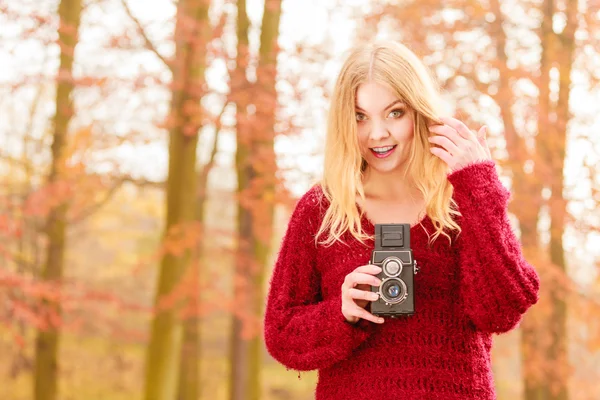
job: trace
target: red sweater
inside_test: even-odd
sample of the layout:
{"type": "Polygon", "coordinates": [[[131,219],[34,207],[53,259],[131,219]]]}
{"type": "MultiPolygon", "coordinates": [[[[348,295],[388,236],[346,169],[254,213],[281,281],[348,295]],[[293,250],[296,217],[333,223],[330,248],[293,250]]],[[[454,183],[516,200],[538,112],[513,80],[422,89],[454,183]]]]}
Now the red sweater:
{"type": "MultiPolygon", "coordinates": [[[[292,370],[319,370],[316,400],[393,399],[429,400],[433,399],[488,400],[496,398],[490,360],[492,334],[509,331],[516,326],[527,309],[538,301],[539,279],[533,267],[526,262],[507,218],[508,192],[499,181],[493,161],[471,164],[447,177],[454,186],[454,198],[463,216],[457,220],[463,231],[450,245],[446,237],[440,236],[430,248],[425,230],[434,233],[433,222],[428,218],[411,228],[411,248],[420,268],[415,278],[415,315],[395,319],[387,318],[381,325],[362,320],[353,325],[346,322],[341,312],[341,286],[345,276],[359,266],[369,263],[373,242],[363,245],[346,232],[343,238],[348,245],[337,243],[329,247],[315,246],[314,238],[327,206],[320,187],[315,186],[300,199],[289,222],[272,277],[265,318],[265,341],[271,356],[292,370]]],[[[373,234],[375,226],[363,215],[362,226],[366,232],[373,234]]]]}

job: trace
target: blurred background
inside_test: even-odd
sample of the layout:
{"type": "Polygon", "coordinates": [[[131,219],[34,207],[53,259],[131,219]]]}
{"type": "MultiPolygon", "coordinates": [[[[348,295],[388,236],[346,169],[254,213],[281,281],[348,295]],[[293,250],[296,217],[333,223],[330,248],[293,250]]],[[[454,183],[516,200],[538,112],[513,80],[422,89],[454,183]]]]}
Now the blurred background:
{"type": "Polygon", "coordinates": [[[312,399],[317,374],[287,370],[268,357],[261,338],[264,299],[274,259],[294,203],[320,176],[328,97],[346,51],[354,44],[379,38],[399,40],[419,54],[439,81],[450,111],[472,127],[490,126],[489,142],[506,186],[511,189],[510,215],[527,257],[543,277],[542,298],[514,332],[495,337],[493,364],[499,399],[547,400],[600,399],[600,119],[600,2],[596,0],[406,0],[0,0],[0,400],[85,400],[312,399]]]}

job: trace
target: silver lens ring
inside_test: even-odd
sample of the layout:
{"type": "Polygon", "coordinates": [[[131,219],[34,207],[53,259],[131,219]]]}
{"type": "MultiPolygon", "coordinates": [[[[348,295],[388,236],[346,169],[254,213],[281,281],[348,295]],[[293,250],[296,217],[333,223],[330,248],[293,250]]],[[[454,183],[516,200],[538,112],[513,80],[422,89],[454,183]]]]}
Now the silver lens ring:
{"type": "Polygon", "coordinates": [[[404,281],[398,278],[393,277],[384,279],[379,287],[380,298],[384,300],[388,304],[397,304],[403,302],[408,296],[408,292],[407,287],[404,281]],[[387,294],[388,285],[385,284],[390,282],[394,282],[399,284],[400,291],[398,295],[390,298],[387,294]]]}
{"type": "Polygon", "coordinates": [[[382,264],[382,268],[386,275],[390,277],[395,277],[399,276],[402,272],[403,268],[403,262],[397,257],[393,256],[385,259],[382,264]]]}

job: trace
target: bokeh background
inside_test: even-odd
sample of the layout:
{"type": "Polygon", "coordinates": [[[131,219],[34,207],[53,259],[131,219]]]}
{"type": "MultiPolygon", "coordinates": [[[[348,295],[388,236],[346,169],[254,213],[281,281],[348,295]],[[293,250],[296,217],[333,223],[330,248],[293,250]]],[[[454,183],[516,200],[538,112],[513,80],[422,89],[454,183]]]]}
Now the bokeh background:
{"type": "Polygon", "coordinates": [[[354,44],[379,38],[401,41],[422,57],[441,86],[450,112],[475,128],[487,123],[492,151],[506,186],[511,189],[510,216],[525,252],[543,279],[541,302],[532,308],[517,330],[494,338],[493,365],[499,400],[600,399],[600,85],[600,2],[596,0],[389,0],[0,0],[0,400],[85,400],[312,399],[317,373],[286,370],[267,355],[260,335],[264,298],[274,259],[295,200],[320,177],[328,97],[346,51],[354,44]]]}

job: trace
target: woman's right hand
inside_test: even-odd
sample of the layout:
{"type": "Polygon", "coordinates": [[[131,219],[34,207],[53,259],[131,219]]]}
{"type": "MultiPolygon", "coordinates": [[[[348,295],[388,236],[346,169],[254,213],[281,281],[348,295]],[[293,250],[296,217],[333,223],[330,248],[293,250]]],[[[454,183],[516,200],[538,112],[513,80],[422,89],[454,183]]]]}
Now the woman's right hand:
{"type": "Polygon", "coordinates": [[[342,308],[342,313],[348,322],[354,324],[361,318],[376,323],[384,323],[383,318],[377,317],[366,310],[366,306],[370,301],[374,301],[380,298],[378,294],[370,291],[370,286],[378,286],[382,283],[380,279],[374,276],[382,271],[380,267],[373,265],[364,265],[357,268],[346,276],[341,288],[342,308]]]}

